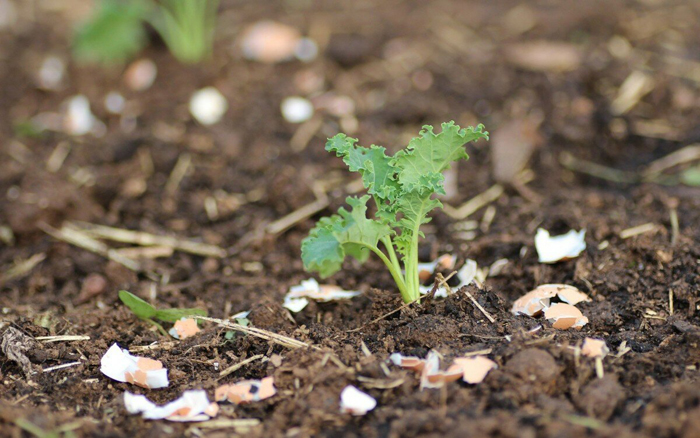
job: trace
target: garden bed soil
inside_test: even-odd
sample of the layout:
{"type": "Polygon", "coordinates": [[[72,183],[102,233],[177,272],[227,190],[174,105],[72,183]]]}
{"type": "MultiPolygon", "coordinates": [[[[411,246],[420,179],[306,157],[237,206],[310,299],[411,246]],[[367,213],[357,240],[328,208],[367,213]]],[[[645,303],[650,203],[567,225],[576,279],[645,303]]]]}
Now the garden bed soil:
{"type": "MultiPolygon", "coordinates": [[[[64,426],[77,436],[132,437],[179,436],[516,437],[606,436],[693,437],[700,433],[700,312],[700,189],[681,185],[621,184],[570,171],[559,163],[561,152],[630,172],[699,139],[700,92],[696,81],[667,72],[662,61],[635,58],[649,52],[664,53],[666,42],[689,48],[677,57],[699,58],[698,8],[685,2],[582,2],[559,7],[549,3],[463,2],[316,2],[308,7],[223,1],[215,58],[201,66],[179,66],[156,41],[144,54],[159,66],[154,87],[138,94],[123,87],[120,69],[69,66],[65,88],[55,93],[36,89],[31,66],[48,53],[68,57],[69,10],[39,6],[30,19],[21,7],[20,27],[0,48],[0,225],[13,230],[14,242],[0,243],[0,273],[37,254],[44,257],[30,272],[0,285],[3,330],[13,327],[30,336],[85,335],[89,340],[34,344],[27,355],[37,373],[26,376],[19,364],[0,356],[0,436],[28,436],[26,422],[48,431],[64,426]],[[530,160],[533,178],[524,189],[509,187],[493,204],[496,216],[487,224],[482,208],[467,218],[481,224],[466,238],[455,219],[439,211],[427,228],[420,252],[426,261],[444,252],[475,260],[484,268],[503,258],[509,262],[482,286],[466,288],[494,319],[492,323],[461,291],[445,299],[429,299],[373,322],[403,304],[381,262],[351,263],[328,281],[364,294],[347,302],[313,303],[294,315],[280,305],[288,288],[309,277],[300,261],[300,244],[317,218],[341,206],[354,185],[340,160],[323,151],[324,139],[348,125],[329,114],[320,114],[321,126],[300,152],[289,147],[297,128],[280,116],[279,103],[286,96],[303,93],[298,83],[314,75],[324,79],[326,89],[355,99],[360,144],[380,143],[395,151],[424,125],[453,119],[463,125],[481,122],[490,130],[527,114],[540,119],[541,145],[530,160]],[[146,262],[160,282],[46,234],[47,226],[58,228],[68,219],[199,240],[225,248],[225,258],[203,257],[181,252],[146,262]],[[170,401],[187,389],[204,388],[211,395],[219,384],[274,375],[277,396],[244,406],[222,405],[220,418],[261,420],[249,429],[143,420],[126,412],[121,401],[124,390],[145,394],[158,404],[170,401]],[[164,307],[202,307],[218,319],[249,309],[251,325],[312,344],[317,348],[292,349],[206,323],[200,335],[175,343],[129,312],[116,297],[123,288],[164,307]],[[278,19],[309,32],[321,44],[322,54],[312,63],[258,64],[242,59],[230,40],[245,25],[264,18],[278,19]],[[443,365],[466,353],[487,349],[498,365],[480,385],[453,382],[441,390],[421,390],[415,373],[384,365],[393,352],[424,357],[432,348],[443,355],[443,365]],[[578,306],[591,322],[580,330],[555,330],[545,320],[511,315],[512,301],[541,283],[571,283],[593,298],[578,306]],[[56,111],[65,97],[86,94],[108,131],[100,138],[50,133],[40,137],[18,135],[15,124],[42,111],[56,111]],[[147,356],[162,361],[170,371],[170,387],[148,391],[108,379],[99,372],[100,357],[114,341],[127,348],[158,344],[147,356]],[[580,66],[569,72],[536,71],[515,64],[506,54],[509,47],[526,40],[562,40],[581,48],[580,66]],[[532,239],[538,226],[557,233],[585,228],[587,248],[578,258],[551,265],[539,264],[532,239]],[[190,120],[186,103],[194,89],[214,84],[229,100],[230,107],[222,122],[208,129],[190,120]],[[635,67],[650,69],[656,85],[628,114],[614,118],[609,108],[618,86],[635,67]],[[120,90],[139,112],[136,128],[127,133],[98,103],[112,90],[120,90]],[[339,413],[339,393],[349,383],[377,398],[378,408],[358,418],[339,413]],[[330,201],[329,207],[279,233],[268,233],[270,223],[314,201],[320,186],[330,201]],[[596,377],[594,361],[574,355],[585,337],[604,338],[613,352],[604,360],[604,378],[596,377]],[[637,120],[658,120],[674,128],[673,138],[643,135],[633,129],[637,120]],[[70,153],[58,171],[47,171],[46,162],[59,144],[70,145],[70,153]],[[534,25],[516,33],[512,21],[514,7],[525,8],[534,25]],[[175,187],[167,184],[174,166],[187,154],[190,168],[175,187]],[[266,356],[221,379],[219,371],[257,354],[266,356]],[[623,240],[619,232],[649,222],[652,230],[623,240]],[[218,200],[218,216],[208,215],[204,205],[211,196],[218,200]],[[637,52],[622,57],[615,46],[627,40],[637,52]],[[39,369],[75,361],[82,364],[45,373],[39,369]],[[673,232],[672,211],[677,211],[678,233],[673,232]]],[[[446,203],[457,206],[495,185],[488,143],[467,146],[472,159],[459,164],[458,191],[446,203]]]]}

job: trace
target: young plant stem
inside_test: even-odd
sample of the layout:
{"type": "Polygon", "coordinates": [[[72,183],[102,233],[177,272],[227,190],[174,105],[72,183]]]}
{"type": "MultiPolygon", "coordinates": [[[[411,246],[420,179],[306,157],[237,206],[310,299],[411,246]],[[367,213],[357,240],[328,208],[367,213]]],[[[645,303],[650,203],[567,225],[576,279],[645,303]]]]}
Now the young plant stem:
{"type": "Polygon", "coordinates": [[[409,301],[417,300],[420,296],[419,286],[420,286],[418,267],[418,250],[419,230],[418,226],[413,232],[411,242],[411,249],[409,252],[410,256],[407,262],[411,265],[406,268],[406,280],[409,285],[409,301]]]}
{"type": "Polygon", "coordinates": [[[400,268],[395,267],[389,259],[379,248],[375,247],[369,247],[373,252],[379,256],[381,260],[385,263],[398,287],[402,297],[406,303],[409,297],[409,293],[406,286],[403,276],[402,277],[400,268]]]}

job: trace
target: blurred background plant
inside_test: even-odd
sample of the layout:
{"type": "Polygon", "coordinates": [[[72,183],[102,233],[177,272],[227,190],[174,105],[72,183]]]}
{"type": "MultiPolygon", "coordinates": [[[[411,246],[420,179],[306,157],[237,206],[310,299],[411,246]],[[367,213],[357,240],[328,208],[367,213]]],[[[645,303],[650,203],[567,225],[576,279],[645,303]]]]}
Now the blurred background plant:
{"type": "Polygon", "coordinates": [[[197,63],[210,56],[212,51],[216,17],[219,1],[215,0],[161,0],[159,4],[159,13],[153,15],[150,21],[167,45],[170,51],[181,63],[197,63]]]}
{"type": "Polygon", "coordinates": [[[100,0],[92,17],[80,26],[74,38],[73,51],[76,58],[82,61],[108,65],[122,63],[133,57],[148,44],[147,24],[151,25],[158,33],[174,56],[181,62],[191,64],[200,62],[211,55],[219,0],[100,0]]]}

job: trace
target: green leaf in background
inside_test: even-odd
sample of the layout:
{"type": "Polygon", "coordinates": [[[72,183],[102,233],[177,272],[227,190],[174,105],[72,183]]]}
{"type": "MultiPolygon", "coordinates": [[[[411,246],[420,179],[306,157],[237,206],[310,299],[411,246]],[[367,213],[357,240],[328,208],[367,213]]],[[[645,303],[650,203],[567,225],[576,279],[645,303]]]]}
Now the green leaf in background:
{"type": "Polygon", "coordinates": [[[119,298],[136,316],[142,319],[151,319],[156,316],[157,312],[153,306],[128,291],[122,290],[119,293],[119,298]]]}
{"type": "Polygon", "coordinates": [[[75,36],[73,50],[76,58],[83,61],[110,64],[124,62],[142,50],[148,40],[143,24],[152,6],[151,1],[137,0],[122,1],[114,0],[101,0],[97,6],[97,10],[91,18],[79,28],[75,36]]]}
{"type": "Polygon", "coordinates": [[[187,308],[183,309],[173,308],[171,309],[166,309],[156,310],[155,318],[162,321],[169,322],[173,323],[178,321],[184,317],[189,317],[194,315],[199,316],[207,316],[206,310],[194,308],[187,308]]]}
{"type": "Polygon", "coordinates": [[[700,166],[696,166],[685,170],[681,174],[681,181],[685,184],[691,186],[700,186],[700,166]]]}

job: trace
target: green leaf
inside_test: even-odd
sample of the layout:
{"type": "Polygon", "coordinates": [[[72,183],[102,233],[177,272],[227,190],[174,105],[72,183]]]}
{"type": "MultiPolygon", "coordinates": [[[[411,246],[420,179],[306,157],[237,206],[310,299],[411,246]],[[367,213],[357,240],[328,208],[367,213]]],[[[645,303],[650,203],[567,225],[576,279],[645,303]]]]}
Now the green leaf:
{"type": "Polygon", "coordinates": [[[681,181],[685,184],[691,186],[700,186],[700,166],[696,166],[687,169],[681,173],[681,181]]]}
{"type": "Polygon", "coordinates": [[[433,209],[443,207],[440,201],[431,197],[433,192],[429,189],[423,190],[415,190],[407,193],[403,193],[397,200],[397,208],[402,217],[398,223],[401,233],[395,240],[397,246],[397,250],[406,257],[410,254],[410,241],[417,232],[420,237],[424,236],[419,229],[421,225],[430,222],[431,218],[427,216],[433,209]]]}
{"type": "Polygon", "coordinates": [[[351,256],[363,262],[368,258],[370,251],[377,250],[379,240],[393,232],[389,226],[367,218],[367,202],[371,197],[367,195],[360,198],[349,197],[345,199],[352,209],[349,211],[341,207],[339,214],[320,220],[310,234],[302,243],[302,258],[305,268],[309,271],[317,271],[323,278],[331,275],[339,270],[346,256],[351,256]]]}
{"type": "MultiPolygon", "coordinates": [[[[453,122],[442,123],[442,132],[435,134],[432,126],[426,125],[420,133],[419,137],[412,139],[407,148],[396,153],[392,165],[398,168],[398,180],[404,190],[409,191],[422,188],[424,184],[421,178],[428,175],[441,173],[450,167],[451,162],[469,158],[463,146],[469,142],[478,140],[482,138],[488,139],[488,133],[483,130],[483,125],[479,125],[475,128],[462,129],[453,122]]],[[[442,183],[437,184],[441,187],[442,183]]]]}
{"type": "Polygon", "coordinates": [[[189,317],[194,315],[199,316],[207,316],[207,311],[202,309],[194,308],[186,308],[182,309],[176,308],[169,309],[162,309],[156,310],[155,318],[162,321],[175,323],[184,317],[189,317]]]}
{"type": "Polygon", "coordinates": [[[152,319],[157,313],[156,309],[150,304],[140,298],[129,292],[122,289],[119,293],[119,298],[138,318],[145,319],[152,319]]]}
{"type": "Polygon", "coordinates": [[[143,23],[149,11],[150,2],[146,2],[139,0],[122,1],[112,0],[101,0],[95,15],[78,29],[74,39],[73,49],[76,57],[83,61],[108,64],[124,62],[140,51],[146,45],[147,37],[143,23]]]}
{"type": "Polygon", "coordinates": [[[392,158],[386,155],[384,147],[373,145],[369,148],[356,146],[357,139],[347,137],[345,134],[337,134],[326,142],[326,151],[335,152],[338,157],[342,157],[351,172],[359,172],[362,177],[364,187],[368,189],[369,194],[377,196],[383,200],[391,199],[393,194],[398,190],[398,184],[394,179],[397,169],[391,165],[392,158]]]}

